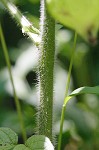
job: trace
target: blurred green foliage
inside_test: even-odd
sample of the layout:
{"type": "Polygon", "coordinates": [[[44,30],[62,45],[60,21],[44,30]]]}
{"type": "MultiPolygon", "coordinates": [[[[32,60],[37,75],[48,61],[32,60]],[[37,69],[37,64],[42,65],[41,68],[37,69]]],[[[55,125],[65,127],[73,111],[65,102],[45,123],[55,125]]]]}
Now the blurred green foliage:
{"type": "MultiPolygon", "coordinates": [[[[37,112],[38,105],[37,84],[37,70],[38,56],[38,52],[36,48],[28,38],[23,35],[19,27],[2,7],[0,2],[0,18],[4,32],[5,37],[7,45],[9,52],[10,59],[12,66],[12,71],[16,89],[19,98],[21,103],[22,110],[24,117],[27,134],[29,136],[35,133],[36,127],[36,121],[35,117],[37,112]]],[[[99,150],[99,108],[99,97],[95,95],[81,95],[70,101],[68,104],[66,111],[64,126],[62,144],[62,149],[69,150],[99,150]]],[[[56,142],[59,132],[59,126],[61,109],[64,98],[65,93],[66,79],[70,61],[72,50],[74,32],[58,24],[56,26],[56,47],[55,70],[55,94],[54,111],[55,109],[54,118],[54,130],[56,135],[56,142]]],[[[81,39],[81,37],[78,37],[77,45],[73,67],[71,81],[70,91],[82,86],[94,86],[99,85],[99,42],[93,47],[90,43],[90,45],[81,39]]],[[[19,134],[19,143],[22,143],[22,139],[21,137],[19,123],[16,111],[13,94],[5,61],[5,60],[0,42],[0,127],[9,127],[19,134]]],[[[39,12],[40,14],[39,5],[39,0],[15,0],[15,2],[18,7],[29,19],[39,29],[39,12]]]]}
{"type": "Polygon", "coordinates": [[[99,1],[97,0],[90,0],[92,1],[86,0],[81,1],[77,0],[74,1],[70,0],[61,0],[63,1],[57,0],[46,0],[48,4],[48,8],[52,16],[61,23],[67,27],[68,27],[74,30],[79,34],[88,42],[95,44],[97,40],[97,34],[99,27],[99,8],[98,10],[99,1]],[[84,11],[85,10],[87,11],[84,11]]]}

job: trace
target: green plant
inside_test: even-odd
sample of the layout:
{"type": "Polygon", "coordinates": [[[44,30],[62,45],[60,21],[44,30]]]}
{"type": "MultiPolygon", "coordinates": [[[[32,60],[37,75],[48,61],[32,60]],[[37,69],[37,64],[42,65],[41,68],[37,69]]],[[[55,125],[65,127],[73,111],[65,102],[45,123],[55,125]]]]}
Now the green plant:
{"type": "MultiPolygon", "coordinates": [[[[88,41],[93,43],[94,44],[96,40],[96,36],[98,28],[98,15],[99,17],[98,9],[96,9],[96,13],[93,15],[89,15],[93,13],[93,7],[94,1],[92,1],[91,7],[87,19],[84,17],[80,20],[83,10],[86,6],[86,2],[85,1],[80,4],[78,2],[76,3],[62,1],[58,1],[58,2],[50,0],[44,1],[46,0],[41,0],[41,10],[40,15],[41,13],[40,24],[40,31],[32,25],[32,23],[27,20],[21,13],[15,5],[9,1],[3,0],[1,0],[2,3],[7,10],[16,21],[21,27],[22,28],[22,32],[28,35],[32,40],[35,44],[39,50],[39,54],[38,77],[38,85],[40,101],[37,118],[37,136],[33,136],[26,140],[26,136],[25,134],[22,116],[18,99],[17,98],[13,82],[9,60],[7,52],[7,50],[2,31],[2,26],[0,29],[0,33],[1,41],[8,67],[10,76],[12,83],[16,105],[18,111],[21,124],[24,141],[25,141],[24,144],[18,145],[17,144],[17,135],[11,130],[7,128],[1,128],[0,130],[1,140],[0,138],[1,149],[15,149],[13,150],[22,149],[27,149],[25,150],[34,149],[54,149],[53,147],[47,138],[47,137],[52,141],[50,142],[54,143],[53,127],[53,72],[54,68],[55,46],[55,20],[50,16],[49,11],[51,12],[52,16],[59,20],[61,24],[62,23],[76,30],[75,36],[74,39],[74,44],[72,53],[72,57],[70,63],[69,71],[68,76],[66,88],[66,93],[62,111],[60,129],[59,139],[58,146],[58,150],[62,149],[61,148],[62,131],[66,105],[67,103],[72,97],[77,95],[89,93],[94,94],[99,94],[99,87],[83,87],[78,89],[74,91],[70,94],[68,95],[70,80],[71,73],[76,46],[77,38],[77,33],[78,33],[84,38],[88,41]],[[83,6],[79,16],[77,16],[78,12],[79,11],[75,12],[74,18],[69,18],[69,13],[71,16],[74,12],[74,9],[72,13],[71,9],[63,12],[62,9],[64,5],[66,9],[66,5],[71,5],[71,3],[72,3],[72,7],[75,8],[75,6],[79,7],[83,6]],[[80,29],[79,27],[78,29],[78,22],[75,26],[75,20],[72,25],[72,21],[76,18],[79,22],[80,29]],[[65,22],[64,16],[67,17],[68,15],[68,19],[65,22]],[[89,22],[85,22],[89,17],[90,16],[90,18],[89,22]],[[84,23],[87,23],[87,26],[84,26],[84,23]],[[46,148],[45,145],[49,145],[46,148]],[[47,4],[48,2],[48,6],[47,8],[47,4]],[[61,12],[62,10],[62,13],[58,13],[61,12]],[[10,137],[8,135],[9,133],[10,137]],[[94,21],[95,18],[95,23],[94,21]]],[[[94,7],[97,8],[99,2],[96,0],[95,3],[94,7]]]]}
{"type": "MultiPolygon", "coordinates": [[[[41,1],[41,31],[40,31],[32,26],[32,25],[21,13],[10,1],[5,1],[5,0],[1,2],[4,4],[4,5],[15,19],[19,24],[22,28],[22,31],[30,36],[34,43],[36,44],[40,51],[40,58],[38,70],[39,70],[38,75],[39,73],[38,81],[39,79],[40,100],[40,105],[38,115],[38,121],[37,119],[38,125],[38,131],[37,131],[39,135],[44,135],[50,138],[51,142],[52,140],[52,126],[53,118],[52,120],[53,104],[53,73],[54,61],[54,57],[55,33],[55,24],[53,19],[52,19],[47,11],[45,1],[41,1]],[[41,41],[39,44],[38,38],[39,40],[41,36],[42,43],[41,41]],[[52,59],[50,62],[50,58],[52,59]],[[50,110],[48,109],[50,106],[50,110]],[[43,19],[43,23],[42,21],[43,19]],[[36,35],[36,39],[35,37],[36,35]]],[[[22,122],[22,118],[21,116],[21,120],[22,122]]],[[[16,93],[15,96],[16,98],[16,93]]],[[[11,70],[10,71],[11,73],[11,70]]],[[[11,79],[12,81],[12,78],[11,79]]],[[[19,110],[18,111],[19,113],[19,110]]]]}

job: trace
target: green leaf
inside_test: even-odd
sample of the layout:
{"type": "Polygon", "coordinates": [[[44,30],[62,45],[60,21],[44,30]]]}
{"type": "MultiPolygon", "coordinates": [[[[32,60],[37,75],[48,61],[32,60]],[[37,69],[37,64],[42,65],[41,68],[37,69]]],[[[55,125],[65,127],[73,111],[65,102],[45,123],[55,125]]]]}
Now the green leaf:
{"type": "Polygon", "coordinates": [[[0,150],[12,150],[14,148],[18,141],[18,137],[16,133],[10,129],[8,128],[1,127],[0,130],[0,150]]]}
{"type": "Polygon", "coordinates": [[[18,137],[16,133],[9,128],[7,128],[1,127],[0,130],[0,146],[1,144],[4,145],[11,144],[16,145],[18,141],[18,137]]]}
{"type": "Polygon", "coordinates": [[[13,150],[14,146],[15,145],[9,145],[5,146],[0,146],[0,150],[13,150]]]}
{"type": "Polygon", "coordinates": [[[13,150],[31,150],[23,144],[20,144],[16,146],[15,147],[13,150]]]}
{"type": "Polygon", "coordinates": [[[48,7],[51,14],[54,18],[64,25],[70,28],[75,30],[85,39],[90,42],[91,42],[95,43],[99,26],[99,0],[73,0],[47,0],[48,7]]]}
{"type": "Polygon", "coordinates": [[[54,148],[49,139],[46,137],[42,135],[34,135],[27,139],[26,143],[25,141],[25,146],[24,144],[20,144],[16,146],[13,150],[39,150],[37,149],[42,150],[54,150],[54,148]]]}
{"type": "Polygon", "coordinates": [[[99,95],[99,86],[91,87],[90,87],[84,86],[86,87],[81,87],[73,91],[70,95],[71,96],[73,96],[81,94],[95,94],[99,95]]]}
{"type": "Polygon", "coordinates": [[[33,135],[35,136],[31,136],[26,142],[25,145],[31,149],[32,150],[38,150],[36,149],[43,150],[54,150],[54,148],[52,144],[48,138],[42,135],[33,135]]]}
{"type": "Polygon", "coordinates": [[[69,95],[69,96],[65,98],[65,106],[67,102],[74,96],[76,96],[82,94],[95,94],[99,95],[99,86],[91,87],[86,87],[88,86],[84,87],[81,87],[75,90],[70,94],[69,95]]]}

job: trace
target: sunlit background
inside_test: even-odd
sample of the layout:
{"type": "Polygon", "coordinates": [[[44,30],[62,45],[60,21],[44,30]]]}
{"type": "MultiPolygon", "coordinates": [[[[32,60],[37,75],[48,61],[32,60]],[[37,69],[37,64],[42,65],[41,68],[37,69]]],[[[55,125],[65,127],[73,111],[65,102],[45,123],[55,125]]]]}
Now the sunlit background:
{"type": "MultiPolygon", "coordinates": [[[[38,57],[39,53],[37,48],[33,45],[32,41],[28,39],[28,37],[23,35],[21,30],[13,20],[3,8],[0,2],[0,18],[2,25],[6,42],[8,49],[10,59],[12,66],[12,72],[17,95],[20,101],[24,118],[26,131],[28,136],[33,135],[36,127],[35,118],[37,110],[39,104],[37,86],[38,82],[37,79],[37,75],[38,57]]],[[[63,133],[62,144],[62,150],[99,150],[99,96],[93,95],[82,95],[76,97],[69,102],[65,113],[65,117],[63,133]]],[[[56,137],[56,146],[59,132],[60,120],[61,110],[63,102],[65,95],[66,82],[72,51],[74,32],[70,30],[59,24],[56,24],[56,51],[55,58],[54,81],[54,121],[53,126],[56,137]]],[[[70,88],[70,92],[77,88],[84,86],[95,86],[99,85],[99,43],[94,47],[90,44],[86,43],[82,38],[78,37],[77,44],[73,66],[71,80],[70,88]]],[[[0,42],[0,127],[9,127],[19,134],[19,143],[21,143],[22,139],[19,122],[14,101],[12,86],[9,77],[8,71],[3,52],[2,47],[0,42]]],[[[33,22],[33,25],[39,28],[39,13],[40,15],[39,6],[39,0],[15,0],[14,2],[23,13],[24,15],[28,17],[31,22],[33,22]]]]}

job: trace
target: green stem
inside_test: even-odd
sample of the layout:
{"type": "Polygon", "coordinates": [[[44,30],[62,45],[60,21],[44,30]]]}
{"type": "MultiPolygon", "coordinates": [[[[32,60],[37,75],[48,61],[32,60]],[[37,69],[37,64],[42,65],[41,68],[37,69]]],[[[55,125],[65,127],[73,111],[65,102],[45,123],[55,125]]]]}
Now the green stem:
{"type": "Polygon", "coordinates": [[[1,42],[3,49],[4,54],[8,69],[10,78],[12,84],[14,96],[16,106],[18,115],[20,122],[21,129],[24,142],[26,141],[26,134],[25,130],[24,123],[21,110],[20,104],[17,96],[16,93],[15,89],[12,75],[11,70],[11,66],[9,57],[6,44],[5,42],[4,35],[3,33],[1,23],[0,25],[0,32],[1,42]]]}
{"type": "Polygon", "coordinates": [[[55,22],[51,17],[48,12],[46,8],[46,0],[41,0],[41,23],[40,21],[41,29],[41,41],[42,41],[39,48],[40,50],[39,70],[39,81],[40,99],[40,105],[39,109],[38,122],[39,134],[44,135],[50,138],[51,142],[53,137],[52,132],[53,114],[53,74],[54,64],[55,46],[55,22]]]}
{"type": "Polygon", "coordinates": [[[77,37],[77,33],[75,33],[74,41],[72,55],[70,63],[68,75],[67,79],[66,90],[65,97],[62,109],[61,117],[60,126],[60,130],[58,144],[58,150],[62,149],[61,148],[62,132],[63,128],[63,126],[64,118],[66,106],[67,102],[66,104],[66,98],[68,94],[69,87],[70,83],[71,72],[73,64],[74,57],[74,53],[76,48],[77,37]]]}
{"type": "Polygon", "coordinates": [[[39,37],[40,31],[32,25],[32,24],[19,10],[15,5],[8,0],[1,0],[2,3],[9,13],[15,20],[20,27],[22,28],[22,32],[27,34],[33,41],[37,46],[38,46],[40,42],[40,38],[39,37]]]}

